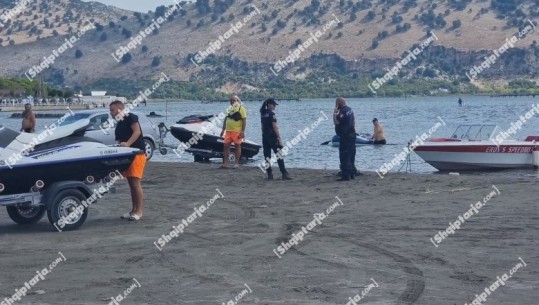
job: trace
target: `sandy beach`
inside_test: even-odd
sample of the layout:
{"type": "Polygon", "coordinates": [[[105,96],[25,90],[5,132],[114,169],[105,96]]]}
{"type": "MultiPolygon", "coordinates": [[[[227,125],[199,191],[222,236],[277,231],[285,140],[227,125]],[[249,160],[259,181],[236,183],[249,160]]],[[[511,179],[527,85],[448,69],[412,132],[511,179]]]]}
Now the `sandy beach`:
{"type": "Polygon", "coordinates": [[[480,304],[539,304],[539,216],[536,172],[530,171],[529,177],[511,178],[501,173],[453,176],[445,175],[390,174],[383,179],[371,172],[348,182],[337,182],[333,171],[302,169],[290,169],[293,181],[266,181],[261,169],[246,166],[235,170],[218,170],[215,164],[190,164],[150,162],[142,185],[145,192],[145,215],[139,223],[121,220],[120,215],[130,210],[130,196],[126,181],[118,181],[116,193],[107,195],[91,207],[87,221],[78,231],[56,232],[45,217],[37,224],[26,226],[14,224],[3,209],[0,213],[0,302],[4,301],[36,276],[36,272],[56,261],[56,265],[15,304],[109,304],[112,296],[120,300],[113,304],[181,304],[196,305],[219,304],[296,304],[300,305],[367,304],[373,305],[400,304],[470,304],[513,268],[512,276],[488,294],[488,298],[480,304]],[[452,228],[457,220],[470,210],[475,211],[456,229],[452,228]],[[449,228],[452,234],[434,236],[449,228]],[[359,293],[361,301],[351,301],[359,293]],[[297,243],[288,250],[286,243],[297,243]],[[478,200],[485,204],[477,209],[478,200]]]}

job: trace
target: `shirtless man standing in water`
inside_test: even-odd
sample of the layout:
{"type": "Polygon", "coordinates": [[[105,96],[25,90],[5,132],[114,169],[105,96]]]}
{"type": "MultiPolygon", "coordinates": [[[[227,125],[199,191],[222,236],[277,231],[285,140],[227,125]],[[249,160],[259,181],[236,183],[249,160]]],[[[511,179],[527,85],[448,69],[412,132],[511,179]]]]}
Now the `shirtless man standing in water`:
{"type": "Polygon", "coordinates": [[[372,122],[373,122],[374,125],[373,144],[386,144],[386,141],[384,131],[382,126],[378,121],[378,119],[374,118],[372,122]]]}
{"type": "Polygon", "coordinates": [[[25,104],[25,109],[22,114],[23,119],[22,122],[21,132],[31,133],[35,132],[36,120],[35,114],[33,112],[31,108],[31,104],[26,103],[28,104],[25,104]]]}

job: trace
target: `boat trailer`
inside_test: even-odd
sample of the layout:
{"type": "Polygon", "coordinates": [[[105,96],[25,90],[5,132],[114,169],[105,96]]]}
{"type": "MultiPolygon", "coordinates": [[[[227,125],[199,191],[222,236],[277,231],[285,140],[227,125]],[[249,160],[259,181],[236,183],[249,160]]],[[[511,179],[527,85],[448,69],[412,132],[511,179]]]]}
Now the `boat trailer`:
{"type": "Polygon", "coordinates": [[[9,217],[15,222],[22,225],[33,224],[41,220],[46,211],[50,223],[57,231],[68,231],[78,229],[85,221],[88,215],[88,202],[92,199],[91,204],[95,203],[98,199],[94,195],[97,189],[101,190],[103,188],[105,192],[116,193],[116,188],[109,186],[105,187],[107,183],[114,179],[116,173],[111,173],[105,178],[98,182],[94,181],[93,177],[89,176],[85,181],[67,181],[57,182],[47,186],[39,179],[28,193],[24,193],[5,195],[1,195],[4,186],[0,184],[0,206],[5,206],[9,217]]]}

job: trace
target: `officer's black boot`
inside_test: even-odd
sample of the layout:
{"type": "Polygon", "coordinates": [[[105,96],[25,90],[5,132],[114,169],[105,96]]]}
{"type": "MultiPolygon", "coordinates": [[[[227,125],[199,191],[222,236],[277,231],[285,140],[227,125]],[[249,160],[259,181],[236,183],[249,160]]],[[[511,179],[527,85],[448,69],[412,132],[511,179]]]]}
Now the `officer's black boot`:
{"type": "Polygon", "coordinates": [[[349,181],[351,180],[351,176],[353,176],[348,174],[342,173],[341,175],[341,179],[340,177],[337,181],[349,181]]]}
{"type": "Polygon", "coordinates": [[[269,172],[268,170],[267,175],[267,180],[273,180],[273,176],[272,172],[269,172]]]}
{"type": "Polygon", "coordinates": [[[291,180],[293,179],[289,176],[288,172],[284,172],[286,173],[282,173],[282,180],[291,180]]]}

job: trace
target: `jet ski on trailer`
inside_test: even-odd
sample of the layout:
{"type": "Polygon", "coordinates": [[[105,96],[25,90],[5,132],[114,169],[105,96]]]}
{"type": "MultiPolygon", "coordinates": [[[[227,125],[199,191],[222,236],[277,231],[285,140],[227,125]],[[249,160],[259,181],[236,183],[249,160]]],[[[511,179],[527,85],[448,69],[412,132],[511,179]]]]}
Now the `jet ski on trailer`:
{"type": "MultiPolygon", "coordinates": [[[[92,190],[100,183],[104,183],[113,178],[115,174],[127,169],[137,154],[143,154],[143,151],[133,148],[108,146],[98,141],[84,136],[85,130],[91,121],[87,119],[36,134],[24,133],[19,133],[0,125],[0,206],[6,206],[10,217],[17,223],[25,224],[37,222],[47,209],[49,218],[52,223],[67,215],[82,201],[92,194],[92,190]],[[70,204],[62,205],[62,190],[71,199],[70,204]]],[[[85,218],[74,221],[67,229],[73,229],[81,225],[85,218]]]]}
{"type": "MultiPolygon", "coordinates": [[[[212,121],[213,115],[192,115],[183,118],[169,128],[172,135],[187,146],[186,151],[192,153],[195,157],[195,161],[201,161],[201,159],[216,158],[223,158],[224,139],[220,137],[221,127],[216,126],[212,121]],[[197,133],[203,133],[200,139],[193,138],[197,133]]],[[[261,146],[255,142],[245,139],[241,146],[242,158],[248,159],[252,158],[259,153],[261,146]]],[[[232,144],[232,151],[234,148],[234,144],[232,144]]]]}

